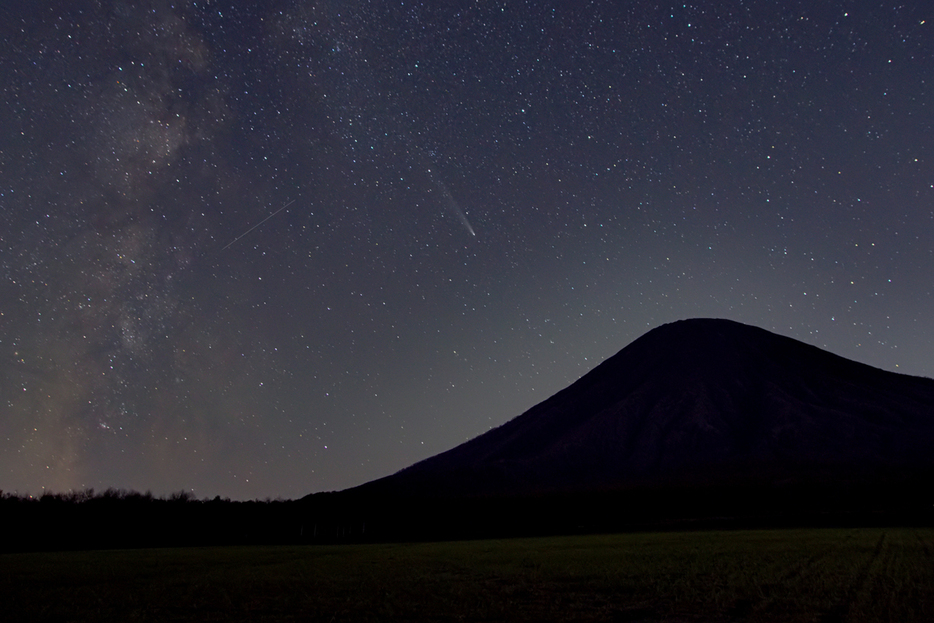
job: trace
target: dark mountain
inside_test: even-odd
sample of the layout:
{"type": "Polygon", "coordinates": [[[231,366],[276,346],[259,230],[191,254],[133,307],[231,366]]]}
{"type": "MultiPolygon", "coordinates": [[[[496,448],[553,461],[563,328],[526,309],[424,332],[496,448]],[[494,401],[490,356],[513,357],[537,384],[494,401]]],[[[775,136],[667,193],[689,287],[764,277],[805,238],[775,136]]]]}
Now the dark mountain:
{"type": "Polygon", "coordinates": [[[651,513],[652,507],[679,515],[733,513],[739,508],[854,508],[885,510],[901,503],[931,505],[934,464],[934,380],[896,374],[851,361],[789,338],[728,320],[696,319],[670,323],[650,331],[567,388],[505,424],[459,446],[392,475],[331,496],[365,505],[376,499],[381,507],[418,499],[420,506],[443,505],[475,509],[494,500],[507,502],[514,511],[537,501],[552,509],[557,502],[593,509],[592,501],[612,499],[634,512],[651,513]]]}

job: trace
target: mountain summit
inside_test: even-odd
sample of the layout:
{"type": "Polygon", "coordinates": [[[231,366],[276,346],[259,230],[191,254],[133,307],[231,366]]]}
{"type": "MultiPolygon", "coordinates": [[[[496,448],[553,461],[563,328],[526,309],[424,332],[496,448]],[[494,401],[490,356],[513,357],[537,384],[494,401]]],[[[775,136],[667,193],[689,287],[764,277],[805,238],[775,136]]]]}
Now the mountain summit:
{"type": "Polygon", "coordinates": [[[690,319],[667,324],[649,332],[563,390],[510,421],[463,444],[392,475],[343,492],[357,498],[444,500],[539,499],[573,496],[618,496],[638,492],[646,501],[673,491],[716,491],[726,496],[808,489],[865,496],[867,491],[905,489],[934,474],[934,380],[891,373],[846,359],[795,340],[732,321],[716,319],[690,319]]]}

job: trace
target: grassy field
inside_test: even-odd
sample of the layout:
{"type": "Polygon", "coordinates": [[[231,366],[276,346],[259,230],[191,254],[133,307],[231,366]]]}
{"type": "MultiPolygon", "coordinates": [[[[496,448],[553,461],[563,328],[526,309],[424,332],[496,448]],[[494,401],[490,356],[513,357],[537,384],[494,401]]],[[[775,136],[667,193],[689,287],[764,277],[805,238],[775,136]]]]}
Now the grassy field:
{"type": "Polygon", "coordinates": [[[416,544],[142,550],[0,555],[0,597],[5,621],[595,621],[934,621],[934,529],[850,529],[656,533],[416,544]]]}

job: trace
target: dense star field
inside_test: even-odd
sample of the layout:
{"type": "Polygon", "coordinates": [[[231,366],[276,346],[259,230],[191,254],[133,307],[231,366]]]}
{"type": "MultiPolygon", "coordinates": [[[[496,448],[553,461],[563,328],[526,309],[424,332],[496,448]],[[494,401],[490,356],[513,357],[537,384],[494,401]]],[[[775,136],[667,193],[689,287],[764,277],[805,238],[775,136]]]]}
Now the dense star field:
{"type": "Polygon", "coordinates": [[[756,325],[883,369],[934,377],[934,11],[925,3],[728,1],[712,3],[397,1],[69,1],[4,4],[0,13],[0,490],[22,492],[114,487],[239,498],[289,496],[359,485],[451,447],[504,422],[562,388],[654,326],[685,317],[724,317],[756,325]]]}

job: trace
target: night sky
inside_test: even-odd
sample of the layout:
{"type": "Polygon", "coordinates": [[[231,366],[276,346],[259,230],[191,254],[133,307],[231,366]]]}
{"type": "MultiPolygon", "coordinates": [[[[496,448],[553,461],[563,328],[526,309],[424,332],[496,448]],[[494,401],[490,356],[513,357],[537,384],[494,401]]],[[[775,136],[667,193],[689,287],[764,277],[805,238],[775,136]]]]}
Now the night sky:
{"type": "Polygon", "coordinates": [[[753,324],[887,370],[934,377],[934,12],[930,3],[728,1],[696,5],[616,2],[376,1],[142,2],[72,0],[2,3],[0,22],[0,490],[24,493],[110,487],[246,499],[286,497],[353,486],[394,472],[497,426],[558,391],[653,327],[687,317],[722,317],[753,324]]]}

